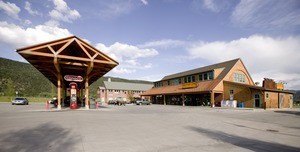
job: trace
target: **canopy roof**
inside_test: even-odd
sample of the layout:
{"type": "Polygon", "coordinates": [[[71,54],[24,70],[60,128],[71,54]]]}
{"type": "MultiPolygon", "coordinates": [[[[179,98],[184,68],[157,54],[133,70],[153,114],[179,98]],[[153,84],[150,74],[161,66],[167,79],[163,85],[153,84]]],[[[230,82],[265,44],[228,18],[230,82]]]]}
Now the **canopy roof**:
{"type": "MultiPolygon", "coordinates": [[[[57,86],[57,80],[60,79],[67,87],[69,82],[64,81],[63,77],[66,75],[71,75],[82,76],[83,80],[89,79],[88,80],[89,85],[94,82],[119,64],[119,63],[98,50],[93,47],[87,43],[75,36],[71,36],[66,38],[35,45],[23,48],[17,49],[17,53],[18,53],[22,56],[56,86],[57,86]]],[[[82,85],[80,82],[78,86],[82,85]]]]}

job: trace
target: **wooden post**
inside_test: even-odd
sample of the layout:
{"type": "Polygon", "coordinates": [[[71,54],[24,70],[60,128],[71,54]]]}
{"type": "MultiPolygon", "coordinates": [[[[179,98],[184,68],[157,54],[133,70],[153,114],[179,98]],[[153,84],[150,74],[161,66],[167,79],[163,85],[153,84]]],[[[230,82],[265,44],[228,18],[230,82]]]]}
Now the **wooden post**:
{"type": "Polygon", "coordinates": [[[57,108],[59,110],[61,110],[61,80],[62,79],[58,78],[57,83],[57,94],[58,98],[57,96],[58,103],[57,108]]]}
{"type": "Polygon", "coordinates": [[[61,100],[62,98],[61,102],[62,104],[60,105],[65,106],[64,100],[66,95],[66,88],[64,84],[62,86],[62,91],[61,100]]]}
{"type": "Polygon", "coordinates": [[[163,95],[163,100],[165,106],[166,104],[166,95],[163,95]]]}
{"type": "Polygon", "coordinates": [[[210,100],[211,104],[211,107],[215,107],[215,105],[214,100],[215,102],[214,95],[214,91],[211,91],[211,102],[210,100]]]}
{"type": "Polygon", "coordinates": [[[88,85],[89,87],[88,82],[88,75],[85,80],[85,109],[89,109],[89,92],[88,85]]]}
{"type": "Polygon", "coordinates": [[[184,98],[184,94],[182,94],[182,106],[185,106],[185,103],[186,99],[184,98]]]}

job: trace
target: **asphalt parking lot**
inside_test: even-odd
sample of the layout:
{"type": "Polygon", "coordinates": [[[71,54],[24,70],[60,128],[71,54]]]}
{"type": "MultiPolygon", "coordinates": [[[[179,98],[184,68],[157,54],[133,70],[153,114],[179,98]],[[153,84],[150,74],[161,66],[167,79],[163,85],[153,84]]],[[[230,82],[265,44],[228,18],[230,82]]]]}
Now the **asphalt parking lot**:
{"type": "Polygon", "coordinates": [[[8,103],[0,103],[0,152],[39,152],[43,151],[58,152],[64,151],[81,152],[97,152],[101,151],[108,152],[174,152],[215,151],[289,151],[300,151],[300,114],[299,109],[271,110],[255,110],[251,109],[245,110],[195,107],[169,106],[158,105],[142,106],[131,105],[123,106],[103,106],[97,110],[79,110],[45,111],[45,104],[31,104],[27,106],[15,105],[14,106],[8,103]]]}

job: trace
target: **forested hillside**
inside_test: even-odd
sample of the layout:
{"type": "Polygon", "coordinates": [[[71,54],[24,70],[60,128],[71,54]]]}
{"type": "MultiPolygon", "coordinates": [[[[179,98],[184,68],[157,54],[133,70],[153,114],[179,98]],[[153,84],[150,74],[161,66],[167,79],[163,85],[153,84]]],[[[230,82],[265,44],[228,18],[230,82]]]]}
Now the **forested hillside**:
{"type": "MultiPolygon", "coordinates": [[[[2,58],[0,58],[0,96],[15,96],[16,90],[20,94],[18,95],[23,96],[46,97],[51,97],[56,96],[56,87],[36,69],[30,64],[11,60],[2,58]]],[[[102,77],[97,81],[93,83],[90,87],[90,94],[95,97],[97,92],[97,87],[100,86],[103,81],[107,81],[108,77],[102,77]]],[[[130,80],[124,79],[111,77],[111,81],[124,82],[131,82],[135,83],[135,82],[151,84],[153,83],[148,81],[130,80]]]]}

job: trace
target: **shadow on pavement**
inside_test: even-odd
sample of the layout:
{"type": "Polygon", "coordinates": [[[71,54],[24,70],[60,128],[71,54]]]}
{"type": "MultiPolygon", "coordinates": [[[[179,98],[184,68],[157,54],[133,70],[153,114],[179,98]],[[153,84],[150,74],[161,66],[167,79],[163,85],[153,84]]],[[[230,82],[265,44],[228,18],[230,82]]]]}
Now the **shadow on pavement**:
{"type": "Polygon", "coordinates": [[[264,151],[281,152],[285,151],[294,152],[299,152],[300,150],[300,148],[294,147],[289,146],[277,143],[272,143],[264,141],[242,137],[225,133],[224,132],[208,130],[208,129],[193,127],[194,126],[190,126],[186,128],[206,136],[212,139],[214,139],[218,141],[223,141],[221,142],[227,143],[240,147],[254,151],[264,151]]]}
{"type": "Polygon", "coordinates": [[[273,112],[277,113],[290,114],[296,115],[300,116],[300,111],[292,111],[280,110],[276,110],[273,112]]]}
{"type": "Polygon", "coordinates": [[[41,125],[34,128],[24,129],[16,131],[0,134],[0,151],[15,152],[20,151],[25,152],[29,152],[54,151],[71,151],[75,150],[73,149],[79,141],[79,137],[71,134],[70,135],[70,131],[50,123],[46,123],[46,124],[41,125]]]}

